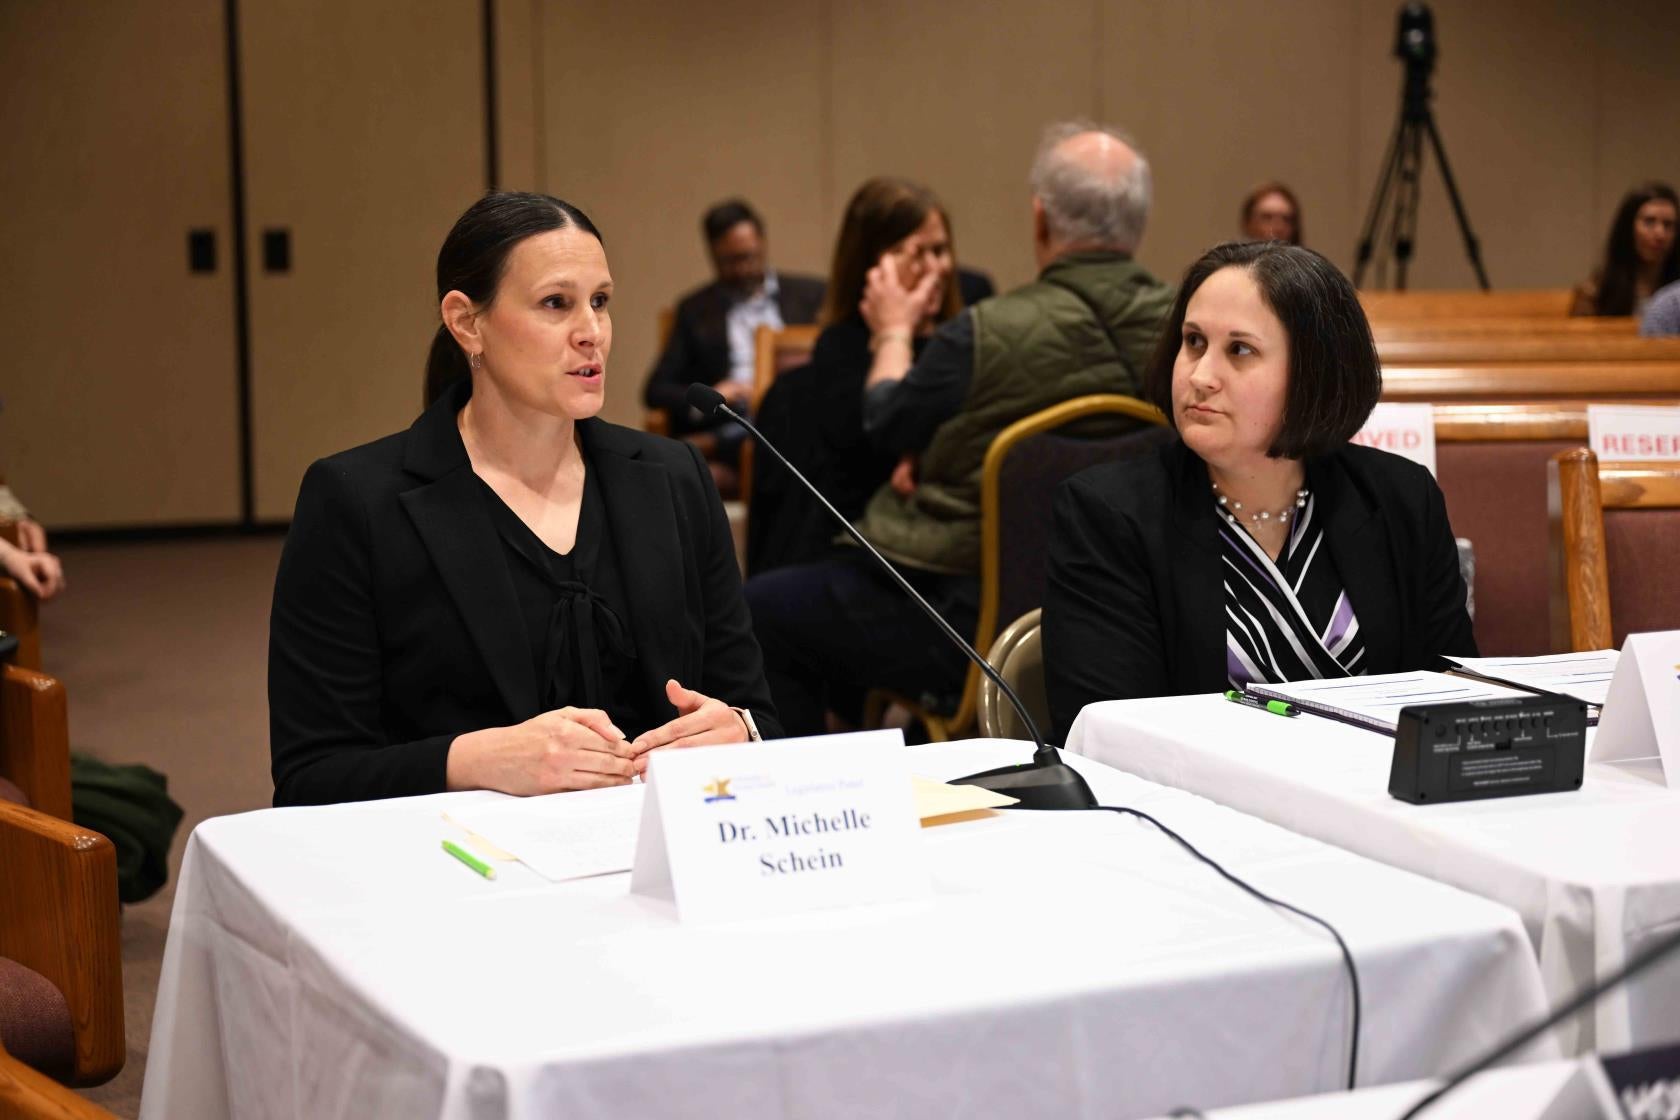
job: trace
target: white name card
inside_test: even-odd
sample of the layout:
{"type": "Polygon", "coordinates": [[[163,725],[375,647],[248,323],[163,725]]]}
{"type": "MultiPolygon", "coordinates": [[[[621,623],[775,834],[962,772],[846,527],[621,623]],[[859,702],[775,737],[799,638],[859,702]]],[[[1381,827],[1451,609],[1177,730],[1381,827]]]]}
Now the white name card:
{"type": "Polygon", "coordinates": [[[1629,635],[1618,660],[1592,746],[1591,761],[1599,762],[1659,757],[1667,786],[1680,789],[1680,630],[1629,635]]]}
{"type": "Polygon", "coordinates": [[[1601,460],[1680,460],[1680,406],[1588,405],[1589,445],[1601,460]]]}
{"type": "Polygon", "coordinates": [[[1381,402],[1376,405],[1363,428],[1353,436],[1352,442],[1394,453],[1425,466],[1433,475],[1436,471],[1436,461],[1433,406],[1426,403],[1381,402]]]}
{"type": "Polygon", "coordinates": [[[930,884],[901,731],[889,730],[731,746],[658,751],[649,756],[647,784],[631,884],[632,892],[673,901],[682,921],[723,921],[907,899],[928,894],[930,884]]]}

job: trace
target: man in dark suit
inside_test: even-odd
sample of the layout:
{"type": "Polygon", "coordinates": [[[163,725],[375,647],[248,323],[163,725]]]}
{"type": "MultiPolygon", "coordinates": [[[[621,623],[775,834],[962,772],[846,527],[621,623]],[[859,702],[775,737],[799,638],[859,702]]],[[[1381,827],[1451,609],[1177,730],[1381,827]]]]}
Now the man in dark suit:
{"type": "Polygon", "coordinates": [[[702,218],[702,229],[717,279],[683,297],[678,304],[671,333],[646,385],[645,402],[649,408],[668,411],[672,435],[706,437],[694,439],[709,459],[732,464],[742,433],[699,418],[685,403],[686,389],[696,381],[716,387],[736,410],[747,406],[752,392],[755,329],[760,325],[778,327],[815,322],[826,288],[819,278],[772,271],[767,266],[767,242],[762,218],[743,200],[733,199],[711,207],[702,218]]]}

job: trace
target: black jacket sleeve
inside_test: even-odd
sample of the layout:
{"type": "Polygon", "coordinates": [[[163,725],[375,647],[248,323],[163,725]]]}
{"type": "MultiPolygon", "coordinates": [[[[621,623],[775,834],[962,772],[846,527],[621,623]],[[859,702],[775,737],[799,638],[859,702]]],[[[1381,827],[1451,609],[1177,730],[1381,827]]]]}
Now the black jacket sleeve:
{"type": "Polygon", "coordinates": [[[749,710],[763,739],[779,738],[782,733],[765,676],[761,651],[754,633],[751,617],[742,592],[741,577],[729,521],[707,465],[697,449],[688,444],[705,510],[705,522],[696,537],[703,541],[702,554],[697,557],[704,605],[705,651],[701,682],[679,682],[730,705],[749,710]]]}
{"type": "Polygon", "coordinates": [[[697,381],[710,384],[713,379],[707,376],[702,364],[690,309],[685,305],[679,307],[667,345],[650,374],[643,395],[648,408],[672,411],[686,410],[686,392],[689,385],[697,381]]]}
{"type": "Polygon", "coordinates": [[[1478,651],[1467,606],[1467,590],[1459,562],[1456,540],[1450,526],[1443,493],[1433,477],[1426,473],[1422,546],[1423,577],[1421,591],[1422,617],[1418,620],[1423,629],[1423,650],[1436,664],[1430,667],[1444,667],[1444,656],[1478,656],[1478,651]]]}
{"type": "Polygon", "coordinates": [[[1076,716],[1086,704],[1104,700],[1165,695],[1175,692],[1167,672],[1163,628],[1143,535],[1135,521],[1105,500],[1107,470],[1077,475],[1059,488],[1054,501],[1053,526],[1047,559],[1046,590],[1042,617],[1044,663],[1054,742],[1064,743],[1076,716]]]}
{"type": "Polygon", "coordinates": [[[320,804],[432,793],[444,790],[448,750],[453,734],[400,743],[385,741],[381,709],[381,652],[373,593],[372,545],[367,515],[354,499],[348,482],[327,459],[314,463],[305,475],[278,570],[271,615],[268,680],[271,758],[275,806],[320,804]]]}
{"type": "Polygon", "coordinates": [[[973,313],[966,309],[940,327],[930,338],[903,379],[895,382],[884,382],[865,390],[863,426],[872,446],[880,453],[894,455],[920,452],[930,444],[937,429],[961,410],[972,383],[974,355],[973,313]]]}

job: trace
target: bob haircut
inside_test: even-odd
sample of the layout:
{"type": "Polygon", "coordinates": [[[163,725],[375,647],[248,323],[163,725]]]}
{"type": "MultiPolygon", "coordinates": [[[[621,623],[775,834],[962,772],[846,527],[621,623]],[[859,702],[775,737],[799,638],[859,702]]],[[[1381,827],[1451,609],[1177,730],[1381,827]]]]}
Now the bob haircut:
{"type": "Polygon", "coordinates": [[[915,233],[931,214],[938,213],[946,229],[953,261],[937,319],[940,323],[954,316],[961,308],[956,268],[955,234],[947,211],[932,192],[918,184],[893,177],[875,177],[862,184],[848,202],[834,251],[820,323],[825,327],[856,315],[864,292],[867,274],[890,248],[915,233]]]}
{"type": "Polygon", "coordinates": [[[1188,302],[1208,277],[1225,268],[1243,268],[1254,278],[1264,302],[1285,328],[1289,348],[1288,379],[1282,428],[1267,454],[1274,458],[1305,459],[1327,454],[1346,444],[1365,422],[1381,393],[1381,369],[1369,325],[1353,286],[1333,264],[1311,249],[1273,242],[1225,242],[1207,251],[1187,271],[1144,378],[1146,395],[1176,428],[1172,384],[1188,302]]]}

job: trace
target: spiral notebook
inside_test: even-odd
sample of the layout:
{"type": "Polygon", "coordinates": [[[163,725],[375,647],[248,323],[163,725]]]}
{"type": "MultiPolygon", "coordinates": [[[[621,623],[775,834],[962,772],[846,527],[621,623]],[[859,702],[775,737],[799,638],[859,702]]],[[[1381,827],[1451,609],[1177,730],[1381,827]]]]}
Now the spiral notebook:
{"type": "Polygon", "coordinates": [[[1412,672],[1270,684],[1252,683],[1246,691],[1261,698],[1287,701],[1306,712],[1338,720],[1391,736],[1397,728],[1400,710],[1412,705],[1466,702],[1532,696],[1530,691],[1481,680],[1428,671],[1412,672]]]}

